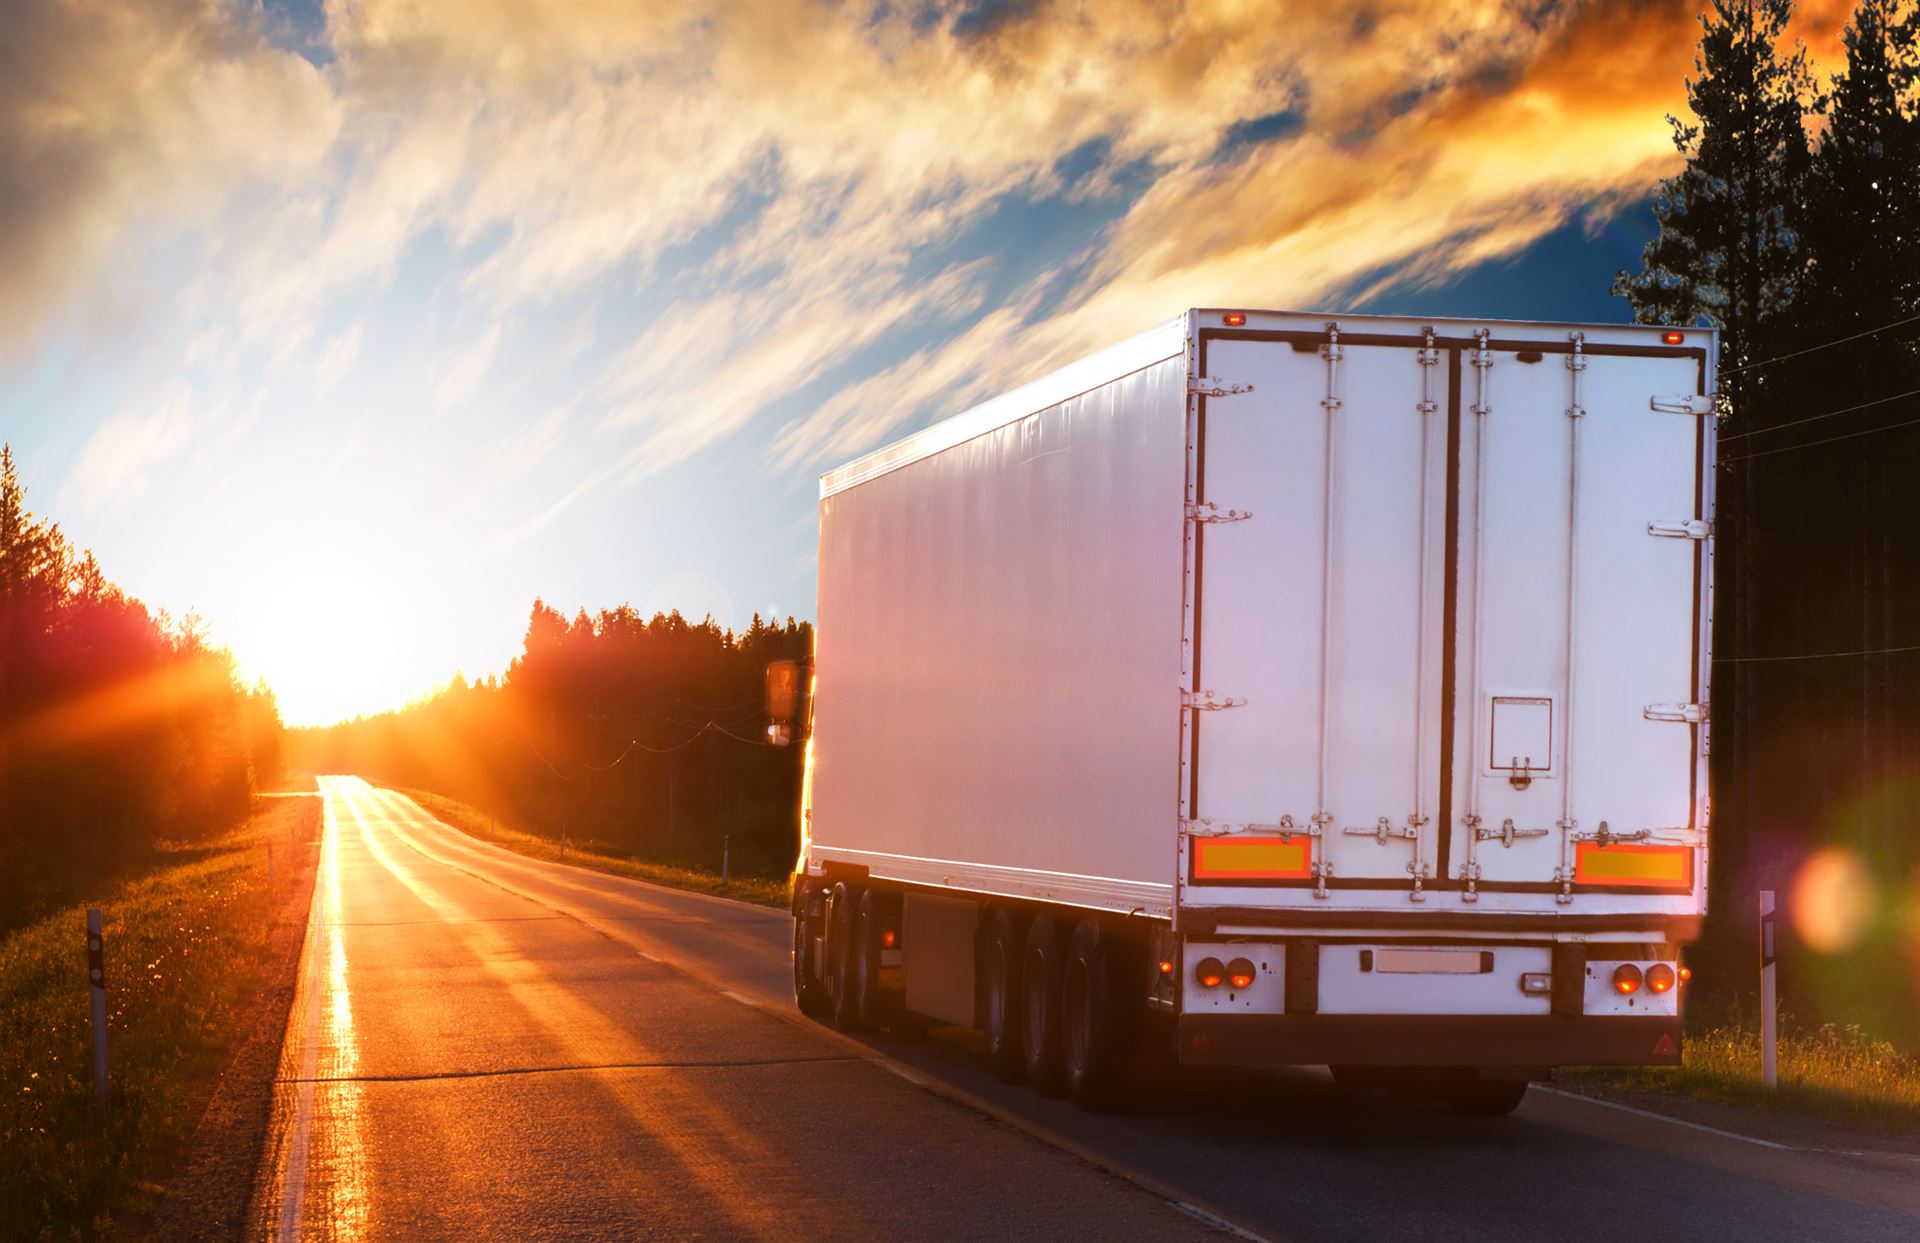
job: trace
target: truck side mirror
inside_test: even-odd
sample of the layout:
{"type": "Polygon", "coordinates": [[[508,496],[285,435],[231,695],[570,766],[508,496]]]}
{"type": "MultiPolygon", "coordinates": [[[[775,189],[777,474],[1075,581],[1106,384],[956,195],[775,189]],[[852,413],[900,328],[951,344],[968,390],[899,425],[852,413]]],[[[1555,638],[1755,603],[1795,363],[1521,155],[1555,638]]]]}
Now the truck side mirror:
{"type": "Polygon", "coordinates": [[[765,688],[767,716],[771,719],[767,729],[768,742],[776,746],[785,746],[791,743],[794,731],[794,721],[799,703],[801,674],[799,662],[789,659],[771,662],[767,667],[765,688]]]}

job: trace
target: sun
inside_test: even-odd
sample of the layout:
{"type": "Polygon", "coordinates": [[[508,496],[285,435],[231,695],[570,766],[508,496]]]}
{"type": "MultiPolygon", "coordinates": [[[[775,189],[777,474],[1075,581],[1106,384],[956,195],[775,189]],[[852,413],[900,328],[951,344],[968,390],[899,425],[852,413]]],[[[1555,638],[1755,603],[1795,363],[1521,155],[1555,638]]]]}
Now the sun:
{"type": "Polygon", "coordinates": [[[408,694],[395,666],[395,632],[388,620],[393,601],[350,573],[312,571],[291,577],[263,595],[253,634],[235,649],[247,676],[264,678],[275,692],[283,719],[291,726],[324,724],[355,715],[398,706],[408,694]]]}

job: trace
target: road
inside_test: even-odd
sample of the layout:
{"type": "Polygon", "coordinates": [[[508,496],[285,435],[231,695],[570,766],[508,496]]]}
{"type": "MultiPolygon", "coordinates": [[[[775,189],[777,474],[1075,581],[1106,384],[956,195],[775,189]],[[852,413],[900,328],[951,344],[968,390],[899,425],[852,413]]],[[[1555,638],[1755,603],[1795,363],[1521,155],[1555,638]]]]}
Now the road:
{"type": "Polygon", "coordinates": [[[407,798],[351,778],[323,778],[325,835],[299,989],[275,1090],[274,1123],[256,1197],[255,1235],[279,1238],[1212,1238],[1228,1228],[1277,1239],[1888,1239],[1920,1239],[1920,1161],[1773,1147],[1537,1090],[1513,1118],[1485,1121],[1338,1091],[1322,1075],[1240,1075],[1153,1086],[1135,1113],[1098,1117],[996,1082],[964,1040],[848,1039],[791,1014],[784,913],[525,858],[445,827],[407,798]]]}

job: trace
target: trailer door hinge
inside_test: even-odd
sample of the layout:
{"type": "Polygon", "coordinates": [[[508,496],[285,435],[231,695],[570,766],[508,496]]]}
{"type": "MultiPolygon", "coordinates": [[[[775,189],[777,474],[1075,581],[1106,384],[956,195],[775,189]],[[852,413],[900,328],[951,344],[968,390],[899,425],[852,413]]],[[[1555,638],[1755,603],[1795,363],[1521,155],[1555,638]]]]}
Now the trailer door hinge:
{"type": "Polygon", "coordinates": [[[1212,398],[1217,398],[1235,395],[1253,391],[1254,387],[1251,383],[1237,383],[1214,377],[1204,376],[1190,376],[1188,382],[1188,394],[1212,398]]]}
{"type": "Polygon", "coordinates": [[[1705,723],[1709,718],[1708,706],[1703,704],[1686,704],[1669,703],[1646,705],[1643,714],[1646,720],[1653,721],[1696,723],[1705,723]]]}
{"type": "Polygon", "coordinates": [[[1701,540],[1708,538],[1712,533],[1712,524],[1707,520],[1695,518],[1686,520],[1659,520],[1648,522],[1648,535],[1659,537],[1701,540]]]}
{"type": "Polygon", "coordinates": [[[1711,415],[1714,411],[1714,399],[1712,395],[1674,394],[1676,395],[1657,395],[1650,398],[1650,409],[1659,412],[1698,415],[1711,415]]]}
{"type": "Polygon", "coordinates": [[[1182,690],[1181,694],[1182,708],[1194,711],[1214,711],[1243,706],[1247,703],[1246,698],[1218,697],[1210,690],[1200,692],[1198,695],[1182,690]]]}
{"type": "Polygon", "coordinates": [[[1187,507],[1187,519],[1199,523],[1215,523],[1234,522],[1248,519],[1254,516],[1251,510],[1243,511],[1236,509],[1221,510],[1215,502],[1205,502],[1197,504],[1189,503],[1187,507]]]}

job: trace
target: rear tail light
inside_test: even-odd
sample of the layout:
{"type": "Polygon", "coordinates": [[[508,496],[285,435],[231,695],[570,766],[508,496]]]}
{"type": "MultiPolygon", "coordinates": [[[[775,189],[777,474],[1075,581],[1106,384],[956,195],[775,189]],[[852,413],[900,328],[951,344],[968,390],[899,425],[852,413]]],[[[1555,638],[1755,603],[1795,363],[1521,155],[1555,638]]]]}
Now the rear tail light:
{"type": "Polygon", "coordinates": [[[1204,988],[1210,989],[1218,987],[1225,977],[1225,969],[1217,958],[1209,957],[1203,959],[1195,966],[1195,980],[1204,988]]]}
{"type": "Polygon", "coordinates": [[[1235,990],[1244,990],[1252,984],[1257,973],[1253,962],[1244,958],[1235,958],[1227,967],[1227,980],[1235,990]]]}
{"type": "Polygon", "coordinates": [[[1657,963],[1650,966],[1645,973],[1645,983],[1650,992],[1660,994],[1670,991],[1676,983],[1676,974],[1672,967],[1664,963],[1657,963]]]}
{"type": "Polygon", "coordinates": [[[1638,991],[1642,982],[1642,974],[1639,967],[1630,963],[1622,963],[1616,967],[1612,975],[1612,987],[1622,995],[1630,995],[1638,991]]]}

